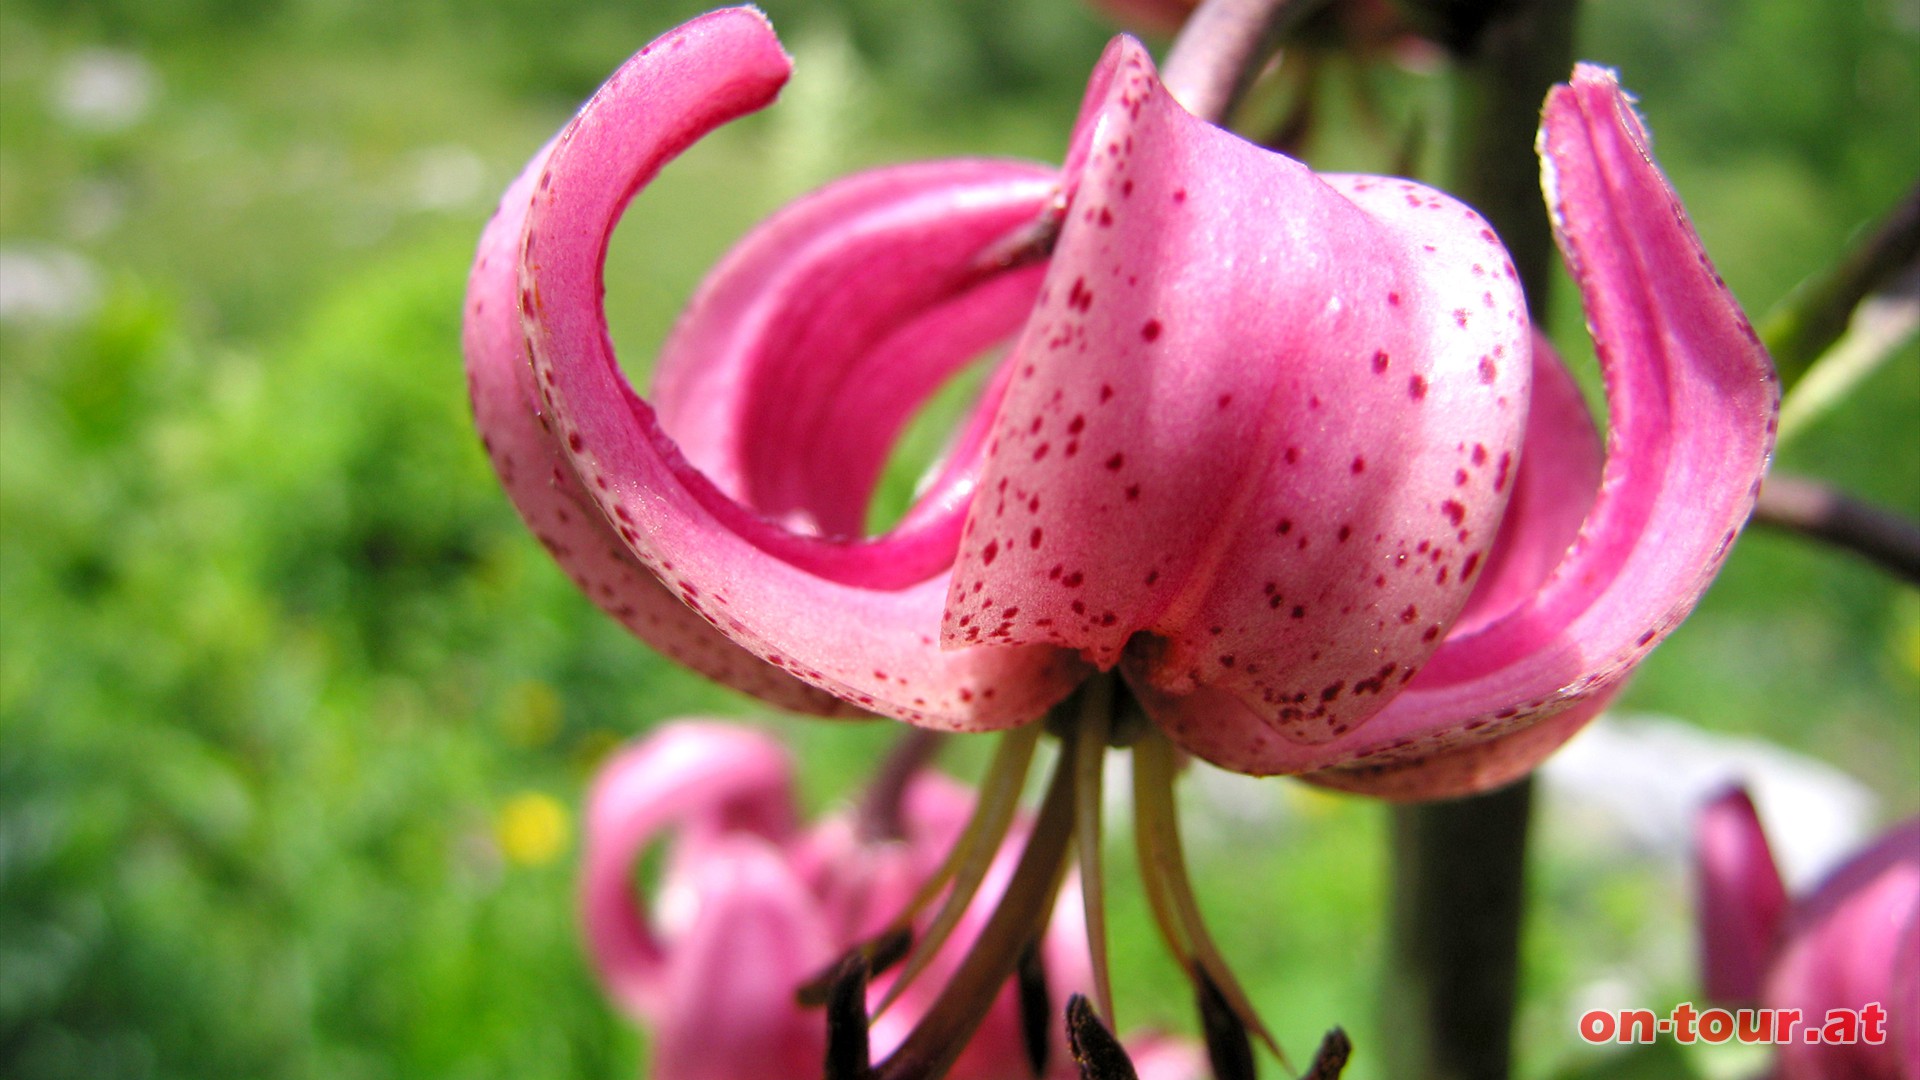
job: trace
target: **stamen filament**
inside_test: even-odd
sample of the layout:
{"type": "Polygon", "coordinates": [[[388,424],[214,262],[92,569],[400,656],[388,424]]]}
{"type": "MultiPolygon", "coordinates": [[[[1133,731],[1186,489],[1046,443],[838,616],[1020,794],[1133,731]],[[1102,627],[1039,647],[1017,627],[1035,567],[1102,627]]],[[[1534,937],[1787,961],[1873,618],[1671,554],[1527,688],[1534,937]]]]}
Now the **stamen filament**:
{"type": "Polygon", "coordinates": [[[1024,946],[1042,936],[1065,873],[1067,848],[1073,836],[1074,770],[1066,764],[1074,751],[1071,743],[1065,747],[1017,867],[989,920],[945,988],[898,1048],[873,1071],[874,1080],[924,1080],[942,1075],[953,1063],[1016,968],[1024,946]]]}
{"type": "Polygon", "coordinates": [[[947,737],[946,733],[909,726],[903,735],[894,742],[869,785],[855,817],[863,839],[871,841],[899,840],[904,837],[901,807],[908,784],[935,756],[947,737]]]}
{"type": "Polygon", "coordinates": [[[1136,826],[1142,880],[1170,950],[1189,968],[1197,966],[1209,977],[1234,1013],[1289,1069],[1285,1055],[1259,1017],[1206,930],[1190,883],[1179,834],[1173,791],[1176,768],[1175,749],[1163,732],[1153,727],[1135,744],[1133,765],[1136,826]]]}
{"type": "Polygon", "coordinates": [[[1108,1025],[1118,1027],[1114,1013],[1108,958],[1108,939],[1105,916],[1102,839],[1103,769],[1112,721],[1113,684],[1110,676],[1095,677],[1083,689],[1079,732],[1073,747],[1072,767],[1075,774],[1074,830],[1080,873],[1087,936],[1097,1010],[1108,1025]]]}
{"type": "Polygon", "coordinates": [[[972,817],[941,866],[931,875],[893,924],[895,928],[905,928],[951,879],[953,886],[924,934],[918,938],[901,971],[872,1013],[876,1020],[923,971],[951,935],[974,898],[1006,836],[1018,808],[1019,800],[1043,724],[1033,723],[1005,733],[985,774],[972,817]]]}

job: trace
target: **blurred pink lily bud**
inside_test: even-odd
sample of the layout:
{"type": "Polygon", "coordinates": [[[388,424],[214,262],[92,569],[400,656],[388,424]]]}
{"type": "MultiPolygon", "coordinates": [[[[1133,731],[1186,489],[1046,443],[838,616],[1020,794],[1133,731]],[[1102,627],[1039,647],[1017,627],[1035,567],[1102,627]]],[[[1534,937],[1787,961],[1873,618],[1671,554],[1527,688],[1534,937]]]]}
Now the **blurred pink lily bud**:
{"type": "MultiPolygon", "coordinates": [[[[796,823],[791,763],[782,747],[761,733],[716,723],[680,721],[614,754],[597,776],[588,802],[580,899],[590,960],[611,998],[651,1034],[654,1080],[738,1080],[819,1075],[827,1043],[823,1011],[798,1004],[795,991],[853,948],[886,929],[944,858],[968,818],[972,796],[958,784],[925,769],[909,780],[898,811],[899,836],[869,837],[852,813],[833,814],[807,827],[796,823]],[[661,841],[668,845],[659,887],[651,898],[639,891],[633,872],[643,853],[661,841]]],[[[955,934],[929,966],[871,1028],[875,1058],[892,1050],[927,1008],[990,914],[1028,827],[1020,820],[955,934]]],[[[1006,1080],[1030,1075],[1028,1049],[1014,988],[1008,986],[949,1074],[955,1080],[1006,1080]]],[[[1091,983],[1077,884],[1069,880],[1041,949],[1048,990],[1056,1008],[1091,983]]],[[[1197,1051],[1175,1039],[1143,1043],[1143,1079],[1200,1080],[1197,1051]]],[[[1062,1025],[1055,1019],[1049,1077],[1074,1077],[1062,1025]]],[[[870,987],[869,1006],[877,1005],[891,983],[885,972],[870,987]]]]}
{"type": "Polygon", "coordinates": [[[1696,833],[1702,951],[1707,994],[1725,1005],[1799,1010],[1801,1029],[1780,1045],[1777,1063],[1777,1080],[1920,1080],[1920,910],[1920,817],[1899,825],[1800,898],[1789,902],[1752,803],[1744,791],[1734,790],[1713,801],[1703,813],[1696,833]],[[1832,1010],[1849,1010],[1861,1020],[1841,1041],[1806,1041],[1804,1029],[1823,1027],[1832,1010]]]}

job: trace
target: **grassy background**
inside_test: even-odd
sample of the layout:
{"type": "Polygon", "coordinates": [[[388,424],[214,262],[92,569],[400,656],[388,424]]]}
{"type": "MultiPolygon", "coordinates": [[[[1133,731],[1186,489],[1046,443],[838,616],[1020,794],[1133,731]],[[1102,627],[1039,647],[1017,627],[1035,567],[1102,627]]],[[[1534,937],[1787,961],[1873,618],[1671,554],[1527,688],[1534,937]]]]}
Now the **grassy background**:
{"type": "MultiPolygon", "coordinates": [[[[54,281],[50,302],[11,301],[0,321],[0,1074],[9,1077],[628,1077],[639,1071],[640,1039],[604,1007],[578,955],[571,910],[571,809],[604,750],[668,716],[760,712],[660,662],[582,600],[520,527],[480,456],[460,390],[457,317],[470,248],[498,190],[608,70],[697,4],[599,1],[392,4],[337,0],[0,0],[0,242],[8,295],[54,281]]],[[[756,219],[802,189],[864,164],[944,152],[1055,158],[1106,28],[1071,0],[966,0],[949,4],[768,2],[800,68],[782,104],[699,145],[636,204],[615,246],[610,308],[626,356],[644,358],[705,266],[756,219]]],[[[1617,66],[1642,98],[1662,155],[1730,284],[1758,314],[1910,184],[1920,166],[1920,20],[1911,4],[1616,0],[1590,6],[1580,54],[1617,66]]],[[[1920,808],[1920,597],[1838,555],[1758,533],[1745,539],[1693,621],[1648,662],[1624,705],[1778,743],[1838,766],[1879,793],[1884,818],[1920,808]]],[[[1227,785],[1193,782],[1195,875],[1214,922],[1272,1024],[1297,1054],[1337,1021],[1362,1047],[1351,1076],[1370,1079],[1385,858],[1380,808],[1279,782],[1227,785]]],[[[1679,865],[1645,850],[1602,857],[1543,838],[1522,1021],[1524,1076],[1581,1066],[1568,1011],[1602,971],[1641,972],[1659,1005],[1691,995],[1679,865]]],[[[1781,454],[1781,461],[1920,515],[1920,356],[1911,345],[1846,405],[1781,454]]],[[[1186,1024],[1122,856],[1114,902],[1123,1016],[1186,1024]]],[[[770,718],[802,751],[809,804],[824,808],[851,789],[889,732],[770,718]]],[[[1382,90],[1396,121],[1432,113],[1432,86],[1398,74],[1382,90]]],[[[1389,153],[1338,130],[1315,152],[1342,165],[1383,167],[1389,153]]],[[[964,775],[982,756],[966,746],[951,759],[964,775]]]]}

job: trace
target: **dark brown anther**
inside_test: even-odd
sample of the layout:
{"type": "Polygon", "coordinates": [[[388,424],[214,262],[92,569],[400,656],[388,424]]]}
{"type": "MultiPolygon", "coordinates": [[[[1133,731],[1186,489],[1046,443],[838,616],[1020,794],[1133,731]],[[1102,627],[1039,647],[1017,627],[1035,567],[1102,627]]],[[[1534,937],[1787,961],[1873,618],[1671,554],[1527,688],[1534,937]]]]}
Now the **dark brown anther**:
{"type": "Polygon", "coordinates": [[[1302,1075],[1301,1080],[1338,1080],[1351,1055],[1352,1047],[1350,1039],[1341,1028],[1335,1027],[1325,1036],[1306,1072],[1302,1075]]]}
{"type": "Polygon", "coordinates": [[[1051,1052],[1050,1026],[1053,1013],[1043,957],[1037,941],[1030,941],[1022,951],[1016,971],[1016,980],[1023,1037],[1028,1060],[1035,1077],[1045,1077],[1051,1052]]]}
{"type": "Polygon", "coordinates": [[[912,933],[910,928],[896,926],[858,945],[796,989],[796,1002],[803,1007],[818,1007],[828,1003],[831,991],[847,963],[856,957],[863,960],[867,977],[885,971],[902,960],[912,948],[912,933]]]}
{"type": "Polygon", "coordinates": [[[910,951],[913,943],[913,934],[911,928],[902,926],[885,931],[867,943],[863,948],[870,975],[876,975],[886,971],[903,960],[910,951]]]}
{"type": "Polygon", "coordinates": [[[857,949],[843,958],[837,966],[826,996],[827,1034],[824,1080],[866,1080],[871,1074],[868,1014],[865,1007],[869,970],[865,959],[857,949]]]}
{"type": "Polygon", "coordinates": [[[1067,201],[1064,192],[1055,195],[1037,218],[1019,226],[985,248],[975,257],[971,268],[975,273],[988,274],[1007,271],[1044,261],[1052,254],[1063,225],[1067,209],[1067,201]]]}
{"type": "Polygon", "coordinates": [[[1069,1043],[1082,1080],[1138,1080],[1138,1076],[1122,1045],[1101,1021],[1087,998],[1076,993],[1069,998],[1066,1012],[1069,1043]]]}
{"type": "Polygon", "coordinates": [[[1196,964],[1190,971],[1210,1064],[1215,1080],[1253,1080],[1258,1074],[1250,1037],[1246,1027],[1216,984],[1203,968],[1196,964]]]}

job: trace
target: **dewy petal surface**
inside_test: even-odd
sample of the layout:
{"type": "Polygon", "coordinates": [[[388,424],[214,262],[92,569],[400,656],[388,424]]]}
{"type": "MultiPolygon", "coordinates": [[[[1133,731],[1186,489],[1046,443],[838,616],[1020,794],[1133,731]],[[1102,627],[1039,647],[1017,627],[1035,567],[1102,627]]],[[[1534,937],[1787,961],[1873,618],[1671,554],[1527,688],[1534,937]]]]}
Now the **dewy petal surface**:
{"type": "MultiPolygon", "coordinates": [[[[619,70],[557,140],[531,191],[517,264],[521,340],[538,388],[537,411],[584,492],[631,556],[704,619],[768,663],[858,705],[933,727],[1000,728],[1029,720],[1068,692],[1082,671],[1072,657],[1048,648],[939,650],[933,646],[946,580],[937,573],[920,582],[900,581],[902,561],[885,543],[849,543],[794,531],[742,505],[689,464],[659,425],[650,406],[631,392],[613,359],[602,308],[602,272],[608,237],[625,203],[674,155],[717,124],[764,105],[776,93],[790,66],[762,15],[747,9],[729,9],[698,18],[657,41],[619,70]]],[[[945,293],[929,285],[933,271],[915,272],[907,300],[900,299],[901,267],[883,265],[848,282],[847,303],[891,304],[899,319],[887,333],[909,330],[921,316],[938,326],[994,322],[1015,290],[984,285],[988,299],[972,301],[962,295],[983,282],[974,262],[941,263],[954,228],[970,243],[999,224],[1005,200],[984,217],[959,198],[941,220],[921,213],[920,232],[945,293]]],[[[912,527],[939,536],[941,511],[918,518],[912,527]]],[[[984,185],[1004,192],[1011,172],[996,175],[984,185]]],[[[979,162],[955,167],[977,178],[979,162]]],[[[869,344],[889,340],[868,327],[869,344]]]]}
{"type": "MultiPolygon", "coordinates": [[[[1338,784],[1366,791],[1370,770],[1497,738],[1616,690],[1632,667],[1687,615],[1716,572],[1749,512],[1770,453],[1779,392],[1771,363],[1705,254],[1677,198],[1648,153],[1645,132],[1610,72],[1584,65],[1547,102],[1541,138],[1544,184],[1562,250],[1579,285],[1608,389],[1610,428],[1600,486],[1578,536],[1540,588],[1507,613],[1452,633],[1410,686],[1363,730],[1309,752],[1263,735],[1251,717],[1215,712],[1203,722],[1195,700],[1170,702],[1157,716],[1184,734],[1191,749],[1230,768],[1258,773],[1361,764],[1338,784]]],[[[1558,741],[1536,740],[1523,747],[1525,757],[1544,756],[1558,741]]]]}
{"type": "Polygon", "coordinates": [[[1135,686],[1158,698],[1208,691],[1303,744],[1338,737],[1373,713],[1418,669],[1463,605],[1497,528],[1529,401],[1528,323],[1506,253],[1479,217],[1448,197],[1408,181],[1321,176],[1188,115],[1164,91],[1139,45],[1123,37],[1110,47],[1076,137],[1069,212],[1034,314],[1019,345],[956,567],[942,637],[949,644],[1044,642],[1075,649],[1102,667],[1121,663],[1135,686]]]}

